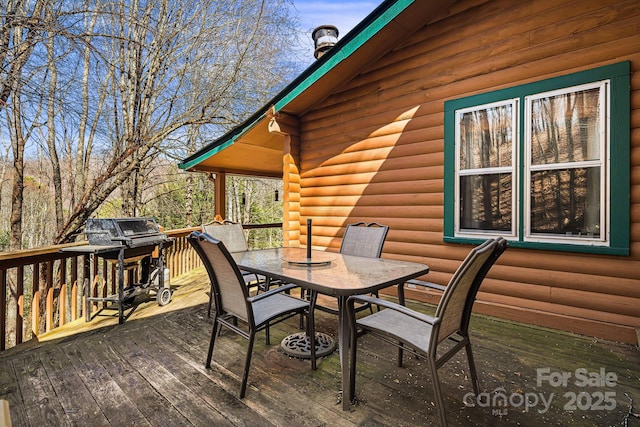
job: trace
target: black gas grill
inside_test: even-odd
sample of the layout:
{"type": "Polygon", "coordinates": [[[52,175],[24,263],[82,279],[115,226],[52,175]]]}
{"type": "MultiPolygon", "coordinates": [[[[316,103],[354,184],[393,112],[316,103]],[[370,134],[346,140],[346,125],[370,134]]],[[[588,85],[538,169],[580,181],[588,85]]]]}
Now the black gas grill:
{"type": "Polygon", "coordinates": [[[103,246],[125,246],[124,253],[126,263],[130,260],[134,260],[149,253],[149,248],[153,248],[171,240],[161,229],[153,217],[141,217],[139,218],[106,218],[88,219],[85,230],[85,234],[90,245],[103,246]]]}
{"type": "Polygon", "coordinates": [[[171,246],[173,240],[162,231],[153,217],[135,217],[133,218],[106,218],[88,219],[85,230],[88,245],[66,248],[62,251],[89,254],[85,259],[85,285],[86,307],[85,318],[88,322],[91,318],[91,302],[112,302],[117,306],[120,324],[125,321],[124,308],[130,305],[137,295],[145,293],[155,292],[158,304],[164,305],[170,302],[171,296],[168,280],[165,284],[165,271],[162,250],[166,247],[171,246]],[[105,297],[90,296],[89,278],[94,276],[90,273],[91,264],[90,259],[97,256],[116,264],[118,273],[117,281],[119,293],[105,297]],[[129,272],[129,284],[125,287],[125,274],[129,272]],[[137,270],[141,274],[134,274],[137,270]]]}

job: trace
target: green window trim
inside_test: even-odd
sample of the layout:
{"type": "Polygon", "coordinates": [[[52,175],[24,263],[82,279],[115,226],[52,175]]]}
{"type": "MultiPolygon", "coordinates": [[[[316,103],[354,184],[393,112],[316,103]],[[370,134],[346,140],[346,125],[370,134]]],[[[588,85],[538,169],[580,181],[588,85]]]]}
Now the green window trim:
{"type": "MultiPolygon", "coordinates": [[[[509,238],[511,247],[518,247],[545,250],[629,256],[630,240],[630,61],[624,61],[619,63],[531,83],[448,101],[444,105],[445,168],[444,177],[444,242],[475,244],[496,233],[478,234],[477,238],[455,236],[455,219],[458,214],[455,207],[456,159],[456,110],[512,99],[520,99],[520,105],[524,106],[525,96],[607,80],[610,82],[609,103],[610,118],[609,123],[609,197],[608,204],[609,214],[607,228],[609,235],[608,246],[590,245],[587,241],[583,244],[532,242],[524,240],[524,202],[522,196],[518,197],[517,237],[509,238]]],[[[524,138],[525,108],[519,108],[519,155],[517,170],[518,177],[517,194],[524,195],[524,138]]]]}

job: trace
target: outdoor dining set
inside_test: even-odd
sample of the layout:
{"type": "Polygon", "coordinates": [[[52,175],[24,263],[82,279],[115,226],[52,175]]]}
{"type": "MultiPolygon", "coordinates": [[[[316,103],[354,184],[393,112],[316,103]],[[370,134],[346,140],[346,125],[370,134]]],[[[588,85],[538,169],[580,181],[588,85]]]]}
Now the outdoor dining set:
{"type": "Polygon", "coordinates": [[[381,254],[389,228],[377,223],[357,223],[346,226],[339,252],[311,250],[311,220],[307,225],[308,247],[290,247],[249,251],[241,224],[216,221],[193,233],[187,238],[205,265],[210,282],[209,313],[214,319],[206,362],[207,369],[214,358],[214,347],[223,327],[243,336],[248,342],[239,396],[244,399],[256,333],[266,331],[266,344],[270,344],[269,328],[276,323],[299,315],[302,332],[296,332],[283,340],[283,350],[293,356],[310,359],[311,369],[316,369],[317,359],[331,353],[337,345],[340,357],[343,409],[347,411],[356,399],[357,341],[367,334],[398,347],[398,367],[403,364],[403,352],[411,353],[426,360],[433,383],[434,399],[442,425],[446,425],[446,415],[437,370],[462,348],[466,353],[473,390],[478,394],[479,386],[468,330],[472,307],[479,288],[486,274],[508,246],[503,238],[488,239],[472,249],[445,286],[417,279],[429,273],[429,267],[421,263],[382,258],[381,254]],[[442,293],[433,317],[405,307],[404,286],[407,282],[442,293]],[[337,343],[328,335],[315,331],[314,315],[315,309],[337,315],[338,327],[337,343]],[[378,292],[388,287],[397,287],[398,302],[379,297],[378,292]],[[336,299],[337,304],[323,305],[319,303],[318,293],[336,299]]]}

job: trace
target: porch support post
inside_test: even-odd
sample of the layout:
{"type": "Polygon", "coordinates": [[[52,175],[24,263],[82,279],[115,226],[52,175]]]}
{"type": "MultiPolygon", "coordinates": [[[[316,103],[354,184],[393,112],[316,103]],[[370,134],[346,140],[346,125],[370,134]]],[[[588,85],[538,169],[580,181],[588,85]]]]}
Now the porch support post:
{"type": "Polygon", "coordinates": [[[300,213],[300,172],[298,167],[299,161],[299,137],[289,135],[285,138],[283,151],[283,246],[298,247],[301,245],[300,238],[300,226],[301,222],[300,213]]]}
{"type": "Polygon", "coordinates": [[[214,216],[219,217],[223,219],[226,218],[226,173],[222,172],[217,172],[214,187],[214,216]]]}
{"type": "Polygon", "coordinates": [[[270,117],[269,128],[269,132],[283,136],[283,246],[288,247],[297,247],[301,246],[300,239],[300,172],[298,167],[300,159],[300,150],[299,121],[296,117],[281,113],[272,113],[270,117]]]}

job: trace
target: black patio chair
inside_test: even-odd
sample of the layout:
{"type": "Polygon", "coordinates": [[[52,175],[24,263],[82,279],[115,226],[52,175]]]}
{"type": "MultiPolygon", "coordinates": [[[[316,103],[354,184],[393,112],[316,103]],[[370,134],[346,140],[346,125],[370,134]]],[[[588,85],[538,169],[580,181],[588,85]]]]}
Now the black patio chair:
{"type": "Polygon", "coordinates": [[[473,249],[461,264],[444,290],[434,316],[430,316],[410,309],[398,303],[367,296],[353,296],[347,300],[351,329],[350,380],[350,400],[354,400],[357,351],[357,339],[367,333],[372,335],[399,348],[398,366],[402,366],[402,350],[426,358],[431,372],[435,395],[435,399],[442,425],[446,427],[446,415],[437,370],[455,354],[464,347],[467,356],[473,388],[477,396],[479,392],[479,384],[472,352],[468,329],[473,303],[479,288],[489,270],[507,247],[506,239],[498,238],[488,240],[473,249]],[[385,309],[357,320],[354,307],[355,303],[377,304],[385,309]],[[444,350],[440,347],[443,343],[448,343],[444,350]]]}
{"type": "MultiPolygon", "coordinates": [[[[243,228],[241,224],[226,220],[222,221],[214,220],[210,222],[202,225],[202,231],[214,238],[223,242],[227,250],[231,253],[247,251],[249,250],[243,228]]],[[[257,287],[258,291],[268,289],[271,284],[266,278],[253,273],[241,270],[242,275],[246,285],[250,288],[257,287]]],[[[213,290],[211,287],[209,294],[208,317],[211,317],[211,309],[213,302],[213,290]]]]}
{"type": "MultiPolygon", "coordinates": [[[[389,228],[388,226],[373,222],[371,223],[360,222],[347,225],[342,241],[340,249],[340,253],[344,255],[351,255],[372,258],[380,258],[389,228]]],[[[317,296],[317,292],[311,292],[310,300],[313,308],[336,315],[341,311],[335,308],[316,304],[317,296]]],[[[358,307],[358,311],[371,308],[371,304],[365,304],[358,307]]],[[[379,296],[376,292],[374,295],[379,296]]]]}
{"type": "Polygon", "coordinates": [[[240,399],[245,396],[248,375],[256,332],[264,329],[266,333],[266,344],[270,345],[269,326],[301,313],[307,317],[306,327],[310,340],[312,370],[316,370],[315,337],[313,314],[308,302],[281,293],[295,287],[291,285],[282,286],[251,297],[238,266],[223,243],[205,233],[192,232],[187,239],[201,258],[213,286],[213,297],[215,304],[215,315],[205,367],[210,368],[216,338],[223,326],[247,339],[249,343],[247,350],[240,394],[240,399]],[[239,320],[246,324],[246,330],[237,325],[239,320]]]}

